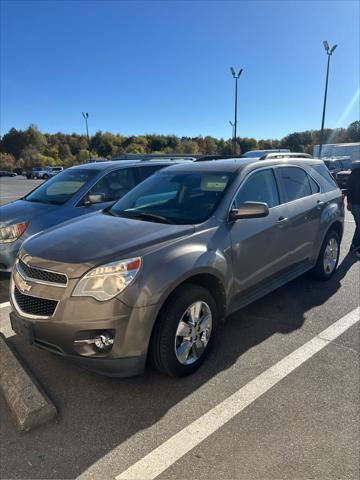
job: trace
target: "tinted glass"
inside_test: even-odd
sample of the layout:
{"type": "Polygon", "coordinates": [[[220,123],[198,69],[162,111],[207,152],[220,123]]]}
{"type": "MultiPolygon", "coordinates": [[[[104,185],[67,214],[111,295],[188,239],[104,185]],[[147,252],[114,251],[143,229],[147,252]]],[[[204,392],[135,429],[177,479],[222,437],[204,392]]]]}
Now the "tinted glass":
{"type": "Polygon", "coordinates": [[[308,196],[312,194],[309,177],[305,171],[299,168],[295,167],[282,167],[277,169],[280,181],[285,198],[285,202],[289,202],[308,196]]]}
{"type": "Polygon", "coordinates": [[[32,202],[59,204],[63,204],[71,198],[88,182],[99,172],[96,170],[72,169],[70,170],[66,170],[51,178],[35,190],[25,197],[25,200],[32,202]]]}
{"type": "Polygon", "coordinates": [[[160,169],[165,167],[169,165],[164,164],[166,165],[150,165],[138,167],[140,173],[140,177],[141,181],[147,178],[154,173],[160,169]]]}
{"type": "Polygon", "coordinates": [[[110,213],[116,215],[139,218],[151,221],[151,215],[159,217],[156,221],[180,224],[196,224],[205,221],[213,212],[219,203],[232,178],[232,174],[219,172],[191,172],[185,173],[160,171],[147,179],[136,187],[127,195],[111,208],[110,213]]]}
{"type": "Polygon", "coordinates": [[[279,196],[273,171],[270,169],[268,170],[260,171],[250,176],[241,187],[235,199],[236,208],[245,202],[252,201],[268,203],[267,204],[269,208],[279,205],[279,196]]]}
{"type": "Polygon", "coordinates": [[[320,190],[319,186],[309,175],[308,179],[309,178],[310,185],[312,193],[313,194],[318,193],[320,190]]]}
{"type": "Polygon", "coordinates": [[[115,201],[121,198],[132,189],[135,185],[135,181],[134,176],[135,170],[132,168],[125,168],[110,172],[100,179],[91,189],[87,194],[103,194],[104,198],[104,202],[115,201]]]}
{"type": "Polygon", "coordinates": [[[333,190],[337,188],[337,185],[334,179],[327,168],[326,168],[324,164],[316,164],[311,166],[311,167],[315,172],[321,176],[323,186],[325,186],[327,191],[333,190]]]}

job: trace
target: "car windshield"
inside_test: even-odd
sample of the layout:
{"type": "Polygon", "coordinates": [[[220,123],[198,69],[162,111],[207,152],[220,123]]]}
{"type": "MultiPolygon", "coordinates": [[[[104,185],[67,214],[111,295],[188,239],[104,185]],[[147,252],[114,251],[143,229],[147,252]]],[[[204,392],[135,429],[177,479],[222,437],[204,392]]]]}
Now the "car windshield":
{"type": "Polygon", "coordinates": [[[25,201],[33,202],[55,204],[61,205],[67,201],[76,193],[92,178],[99,172],[97,170],[79,169],[71,169],[62,172],[52,178],[44,183],[39,187],[24,198],[25,201]]]}
{"type": "Polygon", "coordinates": [[[116,203],[109,211],[111,215],[140,219],[140,220],[179,224],[198,224],[209,218],[216,208],[229,184],[233,174],[226,172],[179,172],[163,171],[152,176],[136,187],[116,203]]]}

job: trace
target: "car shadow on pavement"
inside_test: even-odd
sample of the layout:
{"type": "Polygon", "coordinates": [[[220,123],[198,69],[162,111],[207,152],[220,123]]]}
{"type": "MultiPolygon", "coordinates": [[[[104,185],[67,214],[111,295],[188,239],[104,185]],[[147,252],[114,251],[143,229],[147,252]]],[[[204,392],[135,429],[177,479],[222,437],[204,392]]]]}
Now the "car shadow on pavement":
{"type": "Polygon", "coordinates": [[[0,272],[0,303],[7,302],[9,298],[9,289],[10,273],[4,272],[0,272]]]}
{"type": "MultiPolygon", "coordinates": [[[[2,465],[2,477],[33,478],[76,478],[98,460],[136,434],[149,428],[161,420],[167,412],[222,372],[232,367],[240,357],[275,334],[289,334],[301,328],[306,320],[306,313],[328,301],[333,301],[335,310],[337,302],[335,296],[356,259],[354,255],[349,254],[342,261],[337,272],[329,282],[317,282],[305,275],[231,316],[220,328],[216,345],[201,369],[192,376],[182,379],[170,378],[159,374],[149,368],[143,376],[120,380],[97,376],[70,364],[63,359],[24,344],[20,338],[13,336],[10,340],[54,400],[60,412],[58,419],[31,432],[21,435],[15,432],[8,415],[2,415],[3,428],[1,442],[2,458],[7,460],[2,465]],[[11,454],[10,445],[15,451],[11,454]]],[[[320,331],[331,323],[332,319],[323,319],[323,328],[320,317],[316,328],[320,331]]],[[[185,426],[189,421],[186,417],[177,420],[179,429],[185,426]]]]}

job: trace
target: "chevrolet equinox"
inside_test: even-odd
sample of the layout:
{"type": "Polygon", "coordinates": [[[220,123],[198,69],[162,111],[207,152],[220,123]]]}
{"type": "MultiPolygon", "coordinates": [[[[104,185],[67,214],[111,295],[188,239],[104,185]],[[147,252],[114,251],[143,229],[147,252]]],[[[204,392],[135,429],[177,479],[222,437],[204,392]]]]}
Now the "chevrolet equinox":
{"type": "Polygon", "coordinates": [[[221,319],[308,271],[319,280],[327,280],[333,275],[337,266],[343,229],[344,209],[341,192],[321,160],[288,158],[262,161],[247,159],[215,161],[175,165],[158,172],[137,186],[112,206],[65,223],[30,238],[24,242],[13,269],[10,289],[12,309],[11,318],[13,330],[37,346],[69,358],[94,371],[111,376],[128,376],[142,373],[148,359],[159,371],[175,376],[185,376],[196,370],[205,359],[215,336],[217,324],[221,319]]]}

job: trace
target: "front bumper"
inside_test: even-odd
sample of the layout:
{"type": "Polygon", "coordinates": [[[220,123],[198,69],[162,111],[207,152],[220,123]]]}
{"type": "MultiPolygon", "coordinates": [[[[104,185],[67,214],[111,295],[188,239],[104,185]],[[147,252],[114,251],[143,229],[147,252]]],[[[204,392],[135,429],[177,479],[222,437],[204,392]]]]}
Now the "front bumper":
{"type": "MultiPolygon", "coordinates": [[[[37,329],[33,337],[26,336],[26,340],[31,344],[37,347],[61,356],[79,366],[96,373],[102,375],[119,378],[124,378],[139,375],[143,373],[146,365],[146,354],[132,357],[115,358],[97,357],[86,357],[79,355],[72,355],[65,352],[57,345],[50,343],[42,338],[37,337],[39,334],[37,329]]],[[[16,333],[21,334],[14,325],[19,321],[25,321],[16,312],[12,311],[10,314],[10,318],[11,324],[16,333]]],[[[32,329],[33,327],[32,321],[30,322],[32,329]]]]}
{"type": "Polygon", "coordinates": [[[29,342],[39,347],[65,357],[91,370],[105,375],[122,377],[140,374],[144,370],[149,342],[152,330],[158,311],[158,306],[154,305],[143,307],[130,307],[116,298],[105,302],[99,302],[92,298],[86,297],[72,297],[71,295],[78,279],[68,279],[67,285],[54,285],[28,277],[16,263],[12,276],[10,288],[10,300],[13,310],[10,315],[14,330],[19,334],[23,334],[29,342]],[[19,298],[25,298],[32,302],[44,301],[50,300],[58,303],[52,315],[42,316],[38,314],[30,314],[23,310],[24,305],[19,303],[19,298]],[[115,339],[110,351],[97,351],[93,343],[88,344],[82,340],[91,339],[103,331],[110,331],[115,339]]]}
{"type": "Polygon", "coordinates": [[[0,271],[5,272],[11,272],[13,266],[15,262],[17,254],[25,238],[21,238],[13,242],[7,243],[0,243],[0,271]]]}

